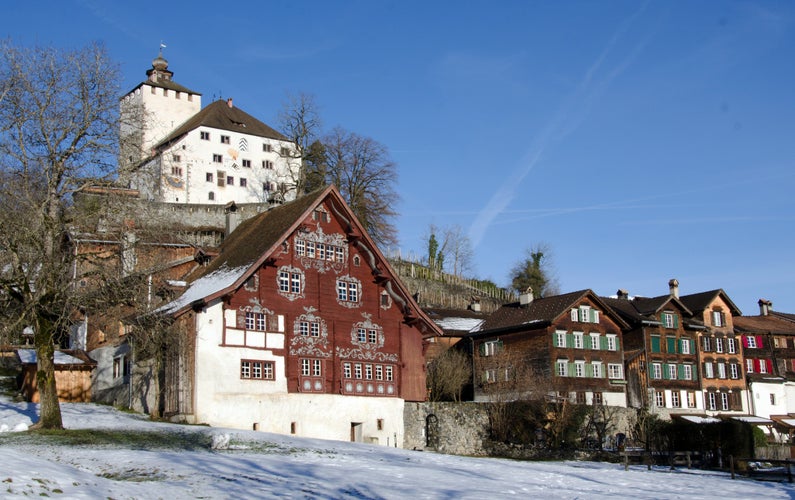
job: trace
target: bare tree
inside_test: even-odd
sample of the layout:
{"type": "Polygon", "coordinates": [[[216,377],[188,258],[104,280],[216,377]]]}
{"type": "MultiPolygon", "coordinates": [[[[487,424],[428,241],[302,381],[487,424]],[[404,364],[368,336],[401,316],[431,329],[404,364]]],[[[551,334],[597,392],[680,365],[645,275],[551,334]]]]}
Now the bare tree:
{"type": "Polygon", "coordinates": [[[301,162],[301,167],[295,171],[296,178],[293,179],[298,197],[320,186],[316,186],[311,179],[307,179],[307,170],[310,165],[315,163],[319,154],[318,149],[319,145],[318,138],[322,125],[318,106],[313,94],[299,93],[297,94],[288,94],[278,117],[278,123],[281,130],[295,145],[295,149],[287,152],[292,155],[292,159],[301,162]]]}
{"type": "Polygon", "coordinates": [[[58,50],[50,48],[19,48],[7,41],[0,44],[0,171],[3,180],[0,195],[5,208],[0,215],[0,246],[6,254],[0,284],[5,301],[13,304],[8,320],[13,330],[32,326],[38,361],[37,382],[41,400],[39,428],[62,428],[62,422],[55,380],[54,352],[57,339],[68,330],[69,316],[77,307],[76,293],[70,283],[73,255],[68,244],[69,210],[72,194],[98,179],[107,179],[115,174],[118,123],[117,118],[119,73],[102,45],[94,44],[78,50],[58,50]]]}
{"type": "Polygon", "coordinates": [[[534,246],[526,251],[526,256],[516,263],[511,271],[512,288],[520,293],[532,287],[534,297],[538,298],[553,295],[559,293],[559,286],[552,267],[551,250],[548,245],[542,243],[534,246]]]}
{"type": "Polygon", "coordinates": [[[431,401],[447,401],[451,400],[457,402],[461,401],[464,386],[471,381],[471,361],[468,355],[459,349],[452,347],[445,351],[431,362],[428,368],[428,375],[427,380],[431,401]]]}
{"type": "Polygon", "coordinates": [[[373,139],[337,127],[322,139],[324,157],[323,162],[327,182],[335,184],[369,234],[378,244],[387,246],[397,243],[397,230],[392,221],[397,214],[393,208],[399,197],[395,189],[397,178],[396,164],[391,161],[386,147],[373,139]]]}
{"type": "Polygon", "coordinates": [[[441,247],[441,252],[445,257],[445,261],[452,266],[451,273],[457,276],[461,276],[464,272],[471,271],[473,252],[470,240],[466,233],[458,224],[446,227],[443,231],[443,239],[441,247]]]}

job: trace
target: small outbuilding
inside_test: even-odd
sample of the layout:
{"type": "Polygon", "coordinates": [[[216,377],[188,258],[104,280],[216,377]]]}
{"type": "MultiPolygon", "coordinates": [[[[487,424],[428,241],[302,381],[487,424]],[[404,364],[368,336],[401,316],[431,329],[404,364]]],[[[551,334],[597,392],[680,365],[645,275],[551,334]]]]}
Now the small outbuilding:
{"type": "MultiPolygon", "coordinates": [[[[54,353],[56,384],[59,398],[59,402],[91,402],[91,378],[92,372],[96,367],[96,363],[84,351],[74,350],[59,350],[54,353]]],[[[16,352],[22,366],[22,374],[21,391],[24,398],[28,401],[38,403],[39,399],[36,376],[37,370],[37,357],[35,349],[18,349],[16,352]]]]}

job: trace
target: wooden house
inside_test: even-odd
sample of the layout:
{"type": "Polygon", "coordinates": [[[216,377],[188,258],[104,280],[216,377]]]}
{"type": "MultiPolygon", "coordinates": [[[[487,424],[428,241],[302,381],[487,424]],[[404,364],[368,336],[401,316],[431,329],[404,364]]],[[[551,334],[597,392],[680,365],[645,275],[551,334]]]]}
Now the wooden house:
{"type": "Polygon", "coordinates": [[[581,404],[602,404],[614,406],[626,406],[622,332],[628,324],[589,289],[566,294],[535,299],[530,292],[522,294],[519,302],[505,305],[490,315],[483,324],[480,331],[470,334],[474,361],[475,401],[520,399],[558,398],[581,404]]]}
{"type": "Polygon", "coordinates": [[[626,291],[619,290],[617,298],[603,298],[604,302],[628,323],[629,327],[624,333],[624,344],[628,389],[628,405],[637,408],[646,408],[650,411],[665,416],[672,413],[703,413],[703,401],[700,396],[699,370],[696,343],[696,328],[689,319],[693,314],[677,297],[670,295],[648,298],[630,298],[626,291]]]}
{"type": "Polygon", "coordinates": [[[189,280],[185,293],[159,311],[174,319],[174,355],[166,357],[163,414],[191,422],[321,438],[402,445],[404,402],[426,400],[424,351],[428,339],[442,332],[417,305],[335,188],[330,186],[246,220],[225,240],[217,257],[189,280]]]}
{"type": "MultiPolygon", "coordinates": [[[[743,371],[743,351],[740,339],[736,337],[733,324],[734,319],[742,314],[723,290],[715,290],[680,296],[681,300],[693,314],[692,323],[703,327],[694,329],[698,348],[701,390],[705,408],[708,412],[719,412],[723,414],[730,412],[748,412],[745,394],[746,386],[743,371]]],[[[678,296],[678,282],[672,279],[669,284],[672,294],[678,296]]]]}

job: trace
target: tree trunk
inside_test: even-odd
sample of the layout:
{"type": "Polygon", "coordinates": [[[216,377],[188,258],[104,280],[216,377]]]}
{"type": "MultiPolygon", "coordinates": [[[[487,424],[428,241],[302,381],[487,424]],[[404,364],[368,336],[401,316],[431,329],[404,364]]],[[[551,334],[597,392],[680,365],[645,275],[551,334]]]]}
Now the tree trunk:
{"type": "Polygon", "coordinates": [[[35,334],[35,341],[37,356],[37,389],[39,394],[40,408],[40,419],[33,427],[39,429],[62,429],[63,425],[56,384],[54,356],[55,347],[53,341],[52,325],[45,320],[40,320],[35,334]]]}

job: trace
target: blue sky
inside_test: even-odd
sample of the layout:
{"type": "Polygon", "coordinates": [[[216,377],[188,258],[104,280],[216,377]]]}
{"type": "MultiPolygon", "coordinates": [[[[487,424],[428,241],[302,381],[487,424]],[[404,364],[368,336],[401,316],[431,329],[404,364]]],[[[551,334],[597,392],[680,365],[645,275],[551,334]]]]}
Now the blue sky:
{"type": "Polygon", "coordinates": [[[3,6],[3,34],[17,43],[77,47],[101,39],[123,71],[125,92],[143,80],[162,40],[175,81],[202,93],[205,105],[215,98],[234,97],[236,105],[272,125],[287,93],[307,92],[317,97],[326,129],[338,125],[386,144],[399,167],[400,217],[397,221],[402,251],[422,254],[428,226],[461,225],[474,243],[474,273],[503,285],[509,283],[509,270],[531,246],[543,242],[552,249],[555,270],[563,292],[589,288],[606,296],[623,287],[632,294],[651,296],[667,293],[669,278],[678,278],[683,295],[722,287],[745,314],[758,314],[757,299],[771,299],[776,310],[795,312],[795,63],[795,3],[742,1],[425,2],[397,1],[160,2],[155,4],[93,0],[63,0],[55,2],[12,2],[3,6]]]}

